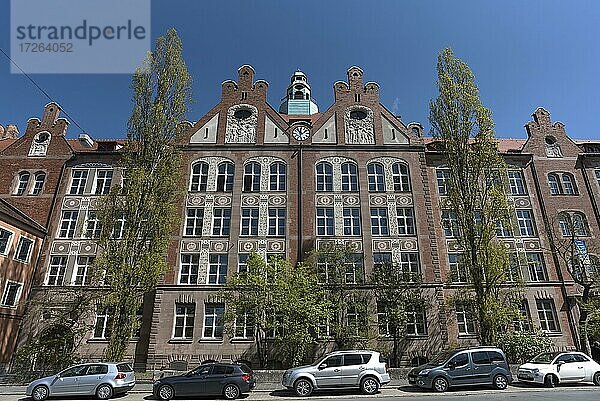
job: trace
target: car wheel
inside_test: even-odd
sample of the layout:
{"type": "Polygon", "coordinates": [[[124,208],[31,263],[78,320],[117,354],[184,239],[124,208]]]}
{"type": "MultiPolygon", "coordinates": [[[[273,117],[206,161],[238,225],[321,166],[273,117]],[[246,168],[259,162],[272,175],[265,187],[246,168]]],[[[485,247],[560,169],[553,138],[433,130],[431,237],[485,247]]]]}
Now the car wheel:
{"type": "Polygon", "coordinates": [[[312,383],[308,380],[303,378],[297,380],[294,384],[294,389],[297,395],[303,397],[309,396],[312,392],[313,391],[313,387],[312,383]]]}
{"type": "Polygon", "coordinates": [[[157,393],[159,398],[164,401],[166,401],[171,400],[174,396],[174,389],[169,385],[164,385],[160,386],[157,393]]]}
{"type": "Polygon", "coordinates": [[[558,383],[558,381],[555,375],[553,374],[549,374],[545,376],[544,383],[546,387],[551,388],[555,388],[558,383]]]}
{"type": "Polygon", "coordinates": [[[373,377],[366,377],[361,380],[360,387],[362,393],[367,395],[371,395],[376,394],[379,389],[379,382],[373,377]]]}
{"type": "Polygon", "coordinates": [[[47,399],[49,395],[49,390],[47,386],[43,385],[39,385],[34,388],[32,392],[32,396],[33,400],[38,401],[42,401],[47,399]]]}
{"type": "Polygon", "coordinates": [[[225,398],[229,400],[233,400],[239,397],[240,393],[240,391],[238,387],[234,384],[229,384],[224,387],[223,394],[225,398]]]}
{"type": "Polygon", "coordinates": [[[446,392],[449,386],[448,380],[443,377],[438,377],[433,380],[432,387],[436,392],[446,392]]]}
{"type": "Polygon", "coordinates": [[[96,393],[96,397],[99,399],[103,400],[107,400],[111,398],[113,394],[113,390],[111,386],[107,384],[102,384],[97,388],[96,393]]]}
{"type": "Polygon", "coordinates": [[[503,390],[507,388],[508,384],[508,380],[506,376],[502,374],[499,374],[494,377],[493,384],[496,389],[503,390]]]}
{"type": "Polygon", "coordinates": [[[593,382],[596,386],[600,386],[600,372],[596,372],[593,377],[593,382]]]}

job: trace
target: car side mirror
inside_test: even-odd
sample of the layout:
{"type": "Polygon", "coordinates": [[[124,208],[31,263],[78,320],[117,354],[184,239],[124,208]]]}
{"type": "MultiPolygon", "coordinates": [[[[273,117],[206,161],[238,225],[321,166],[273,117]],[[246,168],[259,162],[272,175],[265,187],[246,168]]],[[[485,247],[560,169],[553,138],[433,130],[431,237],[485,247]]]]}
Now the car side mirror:
{"type": "Polygon", "coordinates": [[[321,370],[327,368],[327,364],[323,363],[324,364],[320,364],[318,368],[320,369],[318,370],[321,370]]]}

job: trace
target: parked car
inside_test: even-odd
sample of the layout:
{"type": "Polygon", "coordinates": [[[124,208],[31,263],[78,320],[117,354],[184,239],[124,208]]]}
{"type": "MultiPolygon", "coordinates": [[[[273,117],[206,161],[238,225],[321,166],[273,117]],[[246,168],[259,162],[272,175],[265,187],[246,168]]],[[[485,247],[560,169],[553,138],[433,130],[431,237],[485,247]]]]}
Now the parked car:
{"type": "Polygon", "coordinates": [[[66,369],[57,374],[39,379],[30,383],[25,393],[36,401],[42,401],[49,397],[64,396],[87,395],[95,395],[98,399],[105,400],[110,399],[113,395],[125,393],[133,388],[136,382],[133,370],[129,364],[125,363],[90,363],[72,366],[66,369]]]}
{"type": "Polygon", "coordinates": [[[600,365],[585,354],[580,352],[546,352],[538,355],[529,362],[520,366],[517,373],[517,379],[522,382],[543,384],[548,387],[554,387],[560,383],[591,382],[600,387],[600,365]]]}
{"type": "Polygon", "coordinates": [[[408,377],[410,384],[421,388],[432,389],[437,392],[444,392],[451,387],[462,386],[491,385],[498,389],[503,390],[512,382],[512,377],[506,357],[501,349],[490,347],[479,347],[475,348],[462,349],[443,352],[434,357],[430,362],[410,370],[408,377]]]}
{"type": "Polygon", "coordinates": [[[297,367],[287,370],[284,374],[282,380],[283,386],[294,391],[299,396],[309,396],[314,390],[349,388],[358,388],[365,394],[371,395],[377,393],[380,387],[390,382],[386,360],[376,351],[352,350],[350,351],[340,351],[331,353],[319,359],[311,365],[297,367]]]}
{"type": "Polygon", "coordinates": [[[249,392],[255,387],[255,383],[252,370],[247,366],[243,364],[223,363],[206,363],[183,375],[164,377],[154,382],[153,387],[153,395],[162,400],[169,400],[174,397],[185,396],[222,396],[227,399],[236,399],[241,395],[249,392]]]}

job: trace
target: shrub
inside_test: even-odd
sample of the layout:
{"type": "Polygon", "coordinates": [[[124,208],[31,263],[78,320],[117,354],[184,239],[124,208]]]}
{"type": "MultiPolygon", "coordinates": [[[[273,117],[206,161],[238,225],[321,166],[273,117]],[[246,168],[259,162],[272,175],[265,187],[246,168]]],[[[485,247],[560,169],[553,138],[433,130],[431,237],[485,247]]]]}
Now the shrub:
{"type": "Polygon", "coordinates": [[[498,336],[497,346],[502,349],[505,353],[509,362],[513,364],[518,364],[526,362],[530,360],[539,353],[552,349],[554,345],[552,341],[546,334],[539,332],[509,332],[498,336]]]}

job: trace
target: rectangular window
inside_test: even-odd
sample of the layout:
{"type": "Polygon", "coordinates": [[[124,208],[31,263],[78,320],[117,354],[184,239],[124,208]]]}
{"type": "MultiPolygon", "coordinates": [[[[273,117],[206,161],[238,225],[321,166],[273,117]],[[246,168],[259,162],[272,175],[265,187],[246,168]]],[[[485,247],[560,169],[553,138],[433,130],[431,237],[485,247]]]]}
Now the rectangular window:
{"type": "Polygon", "coordinates": [[[442,222],[444,233],[447,238],[454,238],[460,236],[460,232],[456,215],[453,211],[449,210],[442,210],[442,222]]]}
{"type": "Polygon", "coordinates": [[[113,238],[119,239],[123,238],[123,236],[125,228],[126,220],[124,215],[122,215],[117,219],[116,220],[113,228],[113,232],[112,234],[113,238]]]}
{"type": "Polygon", "coordinates": [[[179,284],[188,284],[193,285],[197,284],[198,279],[199,265],[200,259],[198,254],[182,254],[181,257],[180,275],[179,284]]]}
{"type": "Polygon", "coordinates": [[[415,235],[415,225],[414,212],[413,208],[397,208],[396,210],[397,214],[398,232],[399,235],[415,235]]]}
{"type": "Polygon", "coordinates": [[[410,277],[411,282],[416,276],[420,276],[419,254],[415,252],[402,252],[400,255],[400,262],[399,266],[401,271],[404,276],[410,277]]]}
{"type": "Polygon", "coordinates": [[[448,255],[449,265],[452,283],[468,283],[470,276],[467,266],[462,262],[462,254],[458,253],[449,253],[448,255]]]}
{"type": "Polygon", "coordinates": [[[228,254],[209,254],[209,267],[207,279],[207,284],[225,284],[227,276],[228,254]]]}
{"type": "Polygon", "coordinates": [[[551,299],[537,299],[536,302],[537,309],[540,322],[540,327],[543,332],[551,332],[555,333],[560,332],[554,301],[551,299]]]}
{"type": "Polygon", "coordinates": [[[388,236],[389,234],[388,221],[387,208],[371,208],[371,223],[372,235],[377,236],[388,236]]]}
{"type": "Polygon", "coordinates": [[[78,215],[78,211],[63,211],[58,235],[59,238],[70,239],[74,238],[76,227],[78,215]]]}
{"type": "Polygon", "coordinates": [[[178,339],[192,339],[193,335],[195,316],[195,303],[175,303],[175,316],[174,325],[173,338],[178,339]]]}
{"type": "Polygon", "coordinates": [[[188,208],[186,214],[185,232],[185,236],[196,237],[202,236],[204,212],[204,208],[188,208]]]}
{"type": "Polygon", "coordinates": [[[518,304],[519,310],[519,316],[515,319],[513,321],[514,326],[514,330],[518,332],[526,332],[531,331],[531,318],[529,310],[528,302],[525,298],[518,304]]]}
{"type": "Polygon", "coordinates": [[[437,182],[438,194],[441,195],[448,195],[449,191],[450,170],[445,168],[437,168],[436,171],[437,182]]]}
{"type": "Polygon", "coordinates": [[[423,336],[427,335],[427,329],[425,312],[424,308],[414,304],[412,305],[407,305],[405,312],[406,320],[406,334],[409,336],[423,336]]]}
{"type": "Polygon", "coordinates": [[[325,284],[329,282],[329,275],[328,262],[324,259],[320,258],[322,259],[317,260],[316,272],[317,274],[317,282],[320,284],[325,284]]]}
{"type": "Polygon", "coordinates": [[[11,239],[13,234],[12,232],[2,228],[0,228],[0,255],[7,255],[10,249],[11,239]]]}
{"type": "Polygon", "coordinates": [[[83,195],[85,190],[88,174],[88,170],[77,170],[72,170],[72,175],[71,186],[69,192],[70,195],[83,195]]]}
{"type": "Polygon", "coordinates": [[[496,236],[500,238],[506,238],[511,237],[513,236],[512,229],[509,224],[508,222],[505,222],[501,220],[497,220],[499,221],[496,221],[496,236]]]}
{"type": "Polygon", "coordinates": [[[67,262],[67,256],[52,256],[50,262],[48,273],[47,285],[54,286],[59,286],[63,285],[66,270],[67,262]]]}
{"type": "Polygon", "coordinates": [[[94,326],[93,339],[100,339],[105,340],[109,335],[109,329],[108,325],[110,316],[108,308],[98,307],[96,314],[96,318],[94,326]]]}
{"type": "Polygon", "coordinates": [[[364,277],[363,254],[353,254],[348,257],[348,261],[346,264],[346,269],[344,281],[348,284],[359,284],[364,282],[364,277]]]}
{"type": "Polygon", "coordinates": [[[518,170],[509,170],[508,173],[509,182],[510,190],[512,195],[525,195],[527,194],[524,183],[522,172],[518,170]]]}
{"type": "Polygon", "coordinates": [[[257,236],[258,234],[259,212],[259,208],[242,208],[241,213],[241,236],[257,236]]]}
{"type": "Polygon", "coordinates": [[[596,169],[598,170],[595,170],[595,176],[598,184],[600,187],[600,169],[596,169]]]}
{"type": "Polygon", "coordinates": [[[231,208],[213,208],[213,223],[212,236],[229,236],[230,228],[231,212],[231,208]]]}
{"type": "Polygon", "coordinates": [[[380,336],[390,336],[390,333],[388,309],[384,302],[378,301],[376,305],[377,305],[377,314],[378,332],[380,336]]]}
{"type": "Polygon", "coordinates": [[[345,236],[361,236],[361,227],[360,208],[343,208],[343,228],[345,236]]]}
{"type": "Polygon", "coordinates": [[[113,170],[97,170],[96,172],[95,191],[95,195],[105,195],[109,193],[112,181],[113,174],[113,170]]]}
{"type": "Polygon", "coordinates": [[[216,338],[221,339],[223,336],[223,318],[225,309],[224,304],[220,303],[206,303],[205,306],[204,322],[203,337],[206,338],[216,338]]]}
{"type": "Polygon", "coordinates": [[[91,239],[95,239],[100,238],[101,232],[101,227],[99,218],[96,211],[92,210],[88,210],[86,218],[85,229],[85,238],[91,239]]]}
{"type": "Polygon", "coordinates": [[[21,236],[18,241],[14,259],[19,262],[28,263],[30,258],[33,245],[33,240],[29,239],[25,237],[21,236]]]}
{"type": "Polygon", "coordinates": [[[392,262],[392,253],[390,252],[380,252],[376,253],[373,253],[373,260],[374,266],[380,266],[386,264],[388,264],[392,262]]]}
{"type": "Polygon", "coordinates": [[[547,281],[548,279],[542,253],[533,252],[526,253],[529,275],[530,281],[535,282],[547,281]]]}
{"type": "Polygon", "coordinates": [[[348,330],[353,336],[358,337],[364,337],[367,333],[368,328],[366,310],[357,306],[351,306],[347,308],[346,322],[348,330]]]}
{"type": "Polygon", "coordinates": [[[254,333],[254,326],[252,322],[251,316],[248,315],[248,313],[243,313],[237,315],[234,321],[234,325],[233,329],[234,333],[234,338],[242,338],[246,339],[248,338],[252,338],[254,333]]]}
{"type": "Polygon", "coordinates": [[[11,281],[8,281],[6,285],[3,293],[1,307],[16,307],[19,301],[21,295],[23,284],[11,281]]]}
{"type": "Polygon", "coordinates": [[[536,235],[535,225],[534,223],[532,210],[528,209],[517,209],[516,212],[520,235],[523,236],[527,236],[531,237],[536,235]]]}
{"type": "Polygon", "coordinates": [[[334,208],[324,208],[320,207],[316,209],[317,221],[317,236],[330,236],[334,235],[334,208]]]}
{"type": "Polygon", "coordinates": [[[242,253],[238,254],[238,273],[246,273],[248,270],[248,264],[249,254],[247,253],[242,253]]]}
{"type": "Polygon", "coordinates": [[[93,261],[95,257],[87,256],[77,256],[77,263],[74,270],[75,272],[75,276],[73,282],[74,285],[79,286],[85,285],[89,285],[89,268],[93,261]]]}
{"type": "Polygon", "coordinates": [[[514,282],[518,280],[522,277],[521,268],[521,260],[517,252],[513,252],[508,255],[509,257],[509,263],[506,276],[508,282],[514,282]]]}
{"type": "Polygon", "coordinates": [[[473,318],[473,314],[472,310],[469,305],[462,303],[457,303],[455,307],[458,330],[459,335],[472,335],[476,334],[475,327],[475,323],[473,318]]]}
{"type": "Polygon", "coordinates": [[[285,236],[286,220],[286,208],[268,208],[268,236],[285,236]]]}

